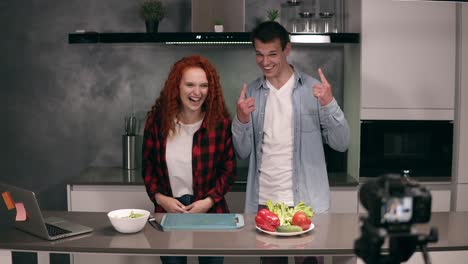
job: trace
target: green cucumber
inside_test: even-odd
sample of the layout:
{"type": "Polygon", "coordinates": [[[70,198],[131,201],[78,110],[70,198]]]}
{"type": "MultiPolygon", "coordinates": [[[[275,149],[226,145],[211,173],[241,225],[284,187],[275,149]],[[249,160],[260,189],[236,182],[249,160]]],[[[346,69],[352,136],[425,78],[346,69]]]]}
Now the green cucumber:
{"type": "Polygon", "coordinates": [[[283,232],[281,233],[292,232],[299,232],[303,231],[301,227],[295,225],[291,225],[287,226],[288,225],[281,225],[283,226],[278,226],[276,229],[277,232],[283,232]]]}

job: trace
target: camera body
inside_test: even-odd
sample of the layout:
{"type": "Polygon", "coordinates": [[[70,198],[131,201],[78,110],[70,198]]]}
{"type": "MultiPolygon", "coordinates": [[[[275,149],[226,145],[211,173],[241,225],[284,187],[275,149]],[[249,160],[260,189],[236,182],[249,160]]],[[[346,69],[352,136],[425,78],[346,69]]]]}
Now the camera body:
{"type": "Polygon", "coordinates": [[[359,195],[361,204],[368,210],[368,216],[360,218],[362,222],[361,229],[361,237],[356,240],[354,246],[356,255],[361,258],[367,263],[378,264],[396,264],[407,261],[415,251],[416,247],[420,247],[426,262],[429,258],[427,251],[427,244],[438,241],[437,229],[433,227],[428,235],[417,233],[412,224],[429,222],[431,215],[431,205],[432,199],[429,190],[415,182],[409,180],[405,171],[404,177],[394,174],[381,175],[378,179],[367,182],[361,187],[359,195]],[[388,252],[383,254],[382,248],[388,240],[388,252]]]}
{"type": "Polygon", "coordinates": [[[411,182],[399,175],[393,174],[389,174],[380,177],[376,180],[370,181],[365,183],[360,190],[359,196],[361,204],[368,210],[368,217],[366,221],[376,227],[384,227],[391,232],[394,228],[399,230],[404,229],[409,229],[413,223],[425,223],[429,222],[431,215],[431,205],[432,199],[429,190],[415,182],[411,182]]]}

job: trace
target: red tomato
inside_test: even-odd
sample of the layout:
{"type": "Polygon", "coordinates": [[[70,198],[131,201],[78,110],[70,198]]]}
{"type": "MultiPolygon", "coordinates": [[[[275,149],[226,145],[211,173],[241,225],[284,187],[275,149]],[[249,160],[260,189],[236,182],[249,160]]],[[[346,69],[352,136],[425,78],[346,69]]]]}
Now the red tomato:
{"type": "Polygon", "coordinates": [[[295,225],[299,226],[303,229],[301,230],[307,230],[309,229],[311,224],[311,220],[307,216],[305,213],[301,212],[296,212],[293,217],[292,220],[292,224],[295,225]]]}

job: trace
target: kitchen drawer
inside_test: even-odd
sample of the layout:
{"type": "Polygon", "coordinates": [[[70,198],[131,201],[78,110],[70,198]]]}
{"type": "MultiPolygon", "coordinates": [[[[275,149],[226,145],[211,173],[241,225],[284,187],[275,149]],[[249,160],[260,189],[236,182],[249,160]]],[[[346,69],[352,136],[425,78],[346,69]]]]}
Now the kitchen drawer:
{"type": "Polygon", "coordinates": [[[135,208],[144,209],[153,212],[154,210],[154,206],[148,197],[144,186],[133,186],[115,185],[111,186],[103,185],[67,185],[68,193],[68,211],[106,212],[123,208],[135,208]]]}
{"type": "Polygon", "coordinates": [[[331,191],[331,203],[329,213],[356,213],[358,210],[358,191],[357,187],[333,187],[331,191]]]}

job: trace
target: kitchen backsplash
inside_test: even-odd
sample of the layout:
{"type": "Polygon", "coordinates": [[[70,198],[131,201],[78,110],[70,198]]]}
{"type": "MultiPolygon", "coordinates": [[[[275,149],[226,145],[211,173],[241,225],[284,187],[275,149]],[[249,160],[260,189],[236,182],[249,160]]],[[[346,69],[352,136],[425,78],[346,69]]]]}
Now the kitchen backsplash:
{"type": "MultiPolygon", "coordinates": [[[[140,121],[138,130],[141,134],[143,114],[150,109],[159,93],[171,65],[181,57],[192,54],[201,54],[213,62],[219,71],[224,94],[231,114],[235,114],[235,104],[243,82],[249,82],[261,74],[256,65],[254,51],[250,45],[208,46],[149,44],[129,44],[71,45],[67,43],[66,34],[80,28],[104,32],[144,32],[144,22],[139,18],[136,2],[123,0],[72,0],[68,1],[50,0],[47,4],[39,2],[29,8],[27,20],[17,19],[24,9],[23,1],[7,1],[2,4],[0,20],[6,26],[5,33],[10,39],[1,43],[3,49],[10,51],[2,55],[5,62],[0,67],[3,74],[1,97],[9,99],[3,104],[8,125],[5,131],[7,137],[15,139],[4,143],[5,155],[3,166],[4,181],[14,181],[20,185],[50,192],[45,199],[46,208],[67,207],[63,199],[57,199],[64,193],[63,184],[79,174],[86,166],[121,166],[123,123],[124,117],[130,113],[137,113],[140,121]]],[[[318,67],[322,67],[338,98],[342,97],[344,52],[341,46],[315,46],[295,45],[289,60],[300,69],[316,77],[318,67]]],[[[164,0],[168,8],[168,15],[159,25],[163,32],[190,31],[190,0],[164,0]]],[[[246,30],[250,30],[255,23],[257,17],[264,16],[264,9],[279,2],[246,0],[246,30]],[[266,3],[257,14],[255,8],[260,3],[266,3]]]]}

